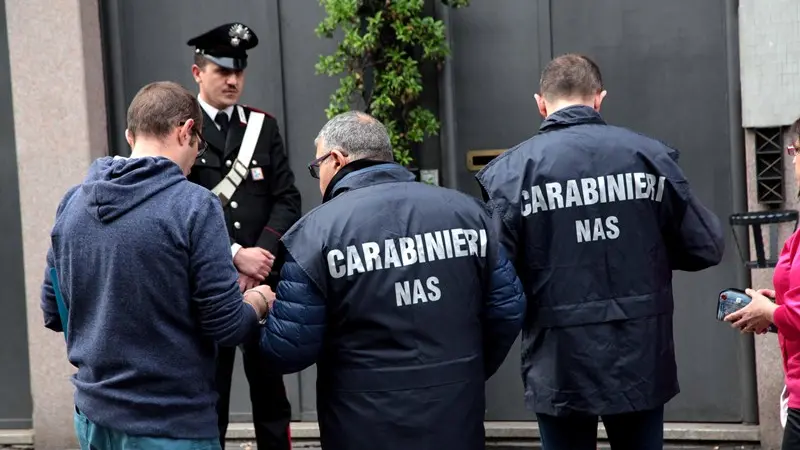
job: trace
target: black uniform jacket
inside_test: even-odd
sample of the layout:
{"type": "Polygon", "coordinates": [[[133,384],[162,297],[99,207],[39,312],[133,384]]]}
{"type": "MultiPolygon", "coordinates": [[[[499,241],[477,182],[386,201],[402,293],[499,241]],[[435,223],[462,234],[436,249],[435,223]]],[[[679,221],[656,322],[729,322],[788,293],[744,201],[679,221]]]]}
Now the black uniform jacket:
{"type": "MultiPolygon", "coordinates": [[[[230,202],[223,208],[231,244],[236,243],[245,247],[260,247],[273,253],[277,259],[272,271],[273,282],[280,270],[283,258],[279,238],[301,217],[301,196],[294,184],[294,174],[290,168],[276,119],[265,112],[266,117],[251,161],[246,179],[240,184],[230,202]]],[[[230,170],[239,150],[246,128],[246,121],[251,111],[264,112],[244,105],[245,121],[241,120],[237,105],[231,116],[227,140],[204,110],[203,136],[209,145],[208,150],[195,162],[188,179],[212,190],[230,170]]]]}
{"type": "Polygon", "coordinates": [[[522,286],[500,248],[490,216],[481,201],[460,192],[416,182],[413,174],[398,164],[359,160],[346,165],[331,182],[322,205],[304,216],[283,238],[288,251],[274,307],[262,332],[260,348],[275,368],[284,372],[299,371],[317,361],[317,405],[323,449],[332,450],[484,450],[484,381],[498,369],[519,333],[525,304],[522,286]]]}
{"type": "Polygon", "coordinates": [[[696,271],[719,264],[725,248],[720,220],[697,200],[677,163],[676,151],[658,141],[619,127],[607,125],[593,108],[575,105],[553,113],[543,123],[538,134],[493,160],[476,176],[503,223],[506,244],[525,287],[528,305],[523,332],[522,367],[527,403],[535,412],[564,417],[574,413],[613,414],[652,409],[664,404],[679,392],[673,338],[672,270],[696,271]]]}

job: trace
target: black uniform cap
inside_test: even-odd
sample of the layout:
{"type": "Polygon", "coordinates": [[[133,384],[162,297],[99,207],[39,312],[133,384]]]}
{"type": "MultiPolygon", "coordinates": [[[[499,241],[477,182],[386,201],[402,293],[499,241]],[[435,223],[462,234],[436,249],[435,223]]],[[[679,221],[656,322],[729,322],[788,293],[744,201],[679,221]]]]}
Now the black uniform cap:
{"type": "Polygon", "coordinates": [[[255,33],[245,25],[237,22],[222,25],[189,40],[187,45],[196,47],[196,53],[222,67],[234,70],[243,70],[247,65],[247,55],[246,51],[258,45],[258,39],[255,33]]]}

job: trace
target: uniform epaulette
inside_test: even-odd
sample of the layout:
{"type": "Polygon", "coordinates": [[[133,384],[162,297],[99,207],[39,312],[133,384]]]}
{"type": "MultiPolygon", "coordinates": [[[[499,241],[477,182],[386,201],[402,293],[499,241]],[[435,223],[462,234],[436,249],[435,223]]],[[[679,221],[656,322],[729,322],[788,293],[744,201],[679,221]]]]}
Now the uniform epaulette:
{"type": "Polygon", "coordinates": [[[266,116],[274,119],[275,117],[271,114],[267,112],[251,106],[247,105],[241,105],[248,109],[252,111],[253,111],[265,114],[266,116]]]}

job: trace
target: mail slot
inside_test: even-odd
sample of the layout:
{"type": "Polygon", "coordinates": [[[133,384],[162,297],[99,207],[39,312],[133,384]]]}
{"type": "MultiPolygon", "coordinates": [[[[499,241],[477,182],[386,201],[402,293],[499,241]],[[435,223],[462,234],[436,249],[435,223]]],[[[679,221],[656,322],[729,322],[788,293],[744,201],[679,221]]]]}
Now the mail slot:
{"type": "Polygon", "coordinates": [[[487,165],[491,161],[505,151],[505,149],[488,149],[484,150],[469,150],[467,153],[467,166],[468,170],[477,172],[487,165]]]}

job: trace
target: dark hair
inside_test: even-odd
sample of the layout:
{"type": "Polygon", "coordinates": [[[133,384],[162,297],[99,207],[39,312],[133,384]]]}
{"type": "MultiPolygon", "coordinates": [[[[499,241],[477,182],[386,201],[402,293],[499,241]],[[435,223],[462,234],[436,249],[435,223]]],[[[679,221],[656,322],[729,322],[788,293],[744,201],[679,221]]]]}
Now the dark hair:
{"type": "Polygon", "coordinates": [[[133,138],[144,135],[161,139],[169,135],[173,128],[192,118],[195,123],[194,127],[198,130],[202,129],[202,112],[198,101],[195,95],[177,83],[166,81],[149,83],[140,90],[131,102],[127,112],[127,127],[133,138]]]}
{"type": "Polygon", "coordinates": [[[203,68],[207,65],[208,61],[204,56],[198,53],[194,53],[194,64],[198,66],[201,69],[205,69],[203,68]]]}
{"type": "Polygon", "coordinates": [[[599,66],[586,56],[577,54],[566,54],[556,58],[549,62],[542,73],[540,81],[540,94],[549,100],[572,98],[588,98],[602,91],[603,85],[599,66]]]}

